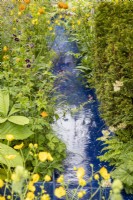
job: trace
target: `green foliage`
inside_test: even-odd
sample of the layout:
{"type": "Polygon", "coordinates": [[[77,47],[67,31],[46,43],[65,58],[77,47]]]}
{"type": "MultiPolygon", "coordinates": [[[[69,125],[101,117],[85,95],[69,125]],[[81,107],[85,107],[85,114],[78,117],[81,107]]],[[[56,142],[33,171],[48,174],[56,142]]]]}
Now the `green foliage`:
{"type": "Polygon", "coordinates": [[[115,134],[110,139],[105,142],[106,145],[104,155],[99,158],[103,161],[107,161],[116,168],[112,174],[114,178],[118,178],[123,181],[127,193],[133,193],[133,175],[131,167],[133,164],[131,157],[133,150],[131,141],[133,141],[133,5],[132,1],[124,0],[126,1],[119,1],[100,1],[96,2],[80,1],[77,3],[76,10],[69,24],[71,26],[72,36],[78,43],[80,51],[81,49],[82,62],[78,69],[80,69],[90,86],[96,89],[97,97],[100,103],[99,109],[101,116],[111,131],[111,128],[115,134]]]}
{"type": "Polygon", "coordinates": [[[19,165],[21,166],[23,165],[23,161],[22,158],[19,153],[12,148],[7,145],[0,143],[0,164],[5,165],[9,168],[8,169],[12,167],[15,167],[19,165]],[[12,159],[10,159],[10,156],[14,156],[14,158],[12,159]],[[9,155],[9,159],[8,157],[9,155]]]}
{"type": "Polygon", "coordinates": [[[110,163],[110,165],[115,166],[111,174],[113,178],[114,178],[118,179],[122,181],[125,189],[127,193],[133,193],[133,154],[133,140],[129,141],[125,143],[120,140],[116,135],[105,142],[106,146],[106,147],[103,148],[103,151],[105,151],[104,155],[100,156],[99,157],[101,161],[106,161],[110,163]]]}
{"type": "MultiPolygon", "coordinates": [[[[5,89],[9,91],[12,102],[11,108],[15,103],[15,105],[8,115],[8,121],[5,121],[6,125],[0,124],[3,131],[0,137],[4,139],[7,132],[14,135],[15,139],[24,140],[24,150],[23,148],[24,157],[27,158],[27,150],[29,143],[38,144],[38,152],[46,150],[50,152],[53,157],[57,158],[55,166],[50,166],[51,173],[56,167],[61,166],[63,160],[65,156],[65,149],[64,145],[54,134],[51,127],[51,124],[56,116],[55,111],[55,99],[52,95],[54,88],[55,77],[52,73],[52,61],[56,56],[55,52],[51,50],[51,46],[54,39],[54,32],[49,30],[52,8],[49,1],[42,2],[40,1],[32,2],[27,6],[23,12],[19,12],[20,16],[16,14],[19,10],[19,3],[14,3],[9,1],[4,4],[3,8],[3,12],[5,16],[5,20],[2,21],[3,29],[1,36],[2,40],[2,48],[7,45],[8,49],[6,52],[2,50],[2,63],[0,67],[0,87],[3,91],[5,89]],[[46,136],[51,134],[56,138],[62,152],[60,154],[56,148],[55,141],[47,142],[46,136]],[[14,109],[19,109],[20,115],[28,117],[29,121],[28,127],[31,131],[27,131],[27,127],[22,128],[22,123],[28,123],[27,118],[11,116],[18,111],[14,109]],[[45,6],[45,12],[39,15],[37,11],[45,6]],[[40,114],[44,112],[48,113],[46,117],[44,117],[40,114]],[[26,138],[26,134],[31,135],[31,137],[26,138]],[[34,24],[34,20],[36,20],[37,24],[34,24]],[[13,122],[17,124],[15,128],[13,122]],[[33,131],[35,134],[32,136],[33,131]],[[7,7],[9,8],[7,13],[7,7]],[[51,43],[47,42],[51,40],[51,43]]],[[[26,167],[32,171],[33,171],[36,164],[31,156],[26,163],[26,167]]],[[[13,145],[17,144],[17,141],[13,141],[13,145]]],[[[45,167],[47,173],[47,170],[49,163],[45,167]]],[[[43,167],[43,172],[45,171],[43,167]]]]}

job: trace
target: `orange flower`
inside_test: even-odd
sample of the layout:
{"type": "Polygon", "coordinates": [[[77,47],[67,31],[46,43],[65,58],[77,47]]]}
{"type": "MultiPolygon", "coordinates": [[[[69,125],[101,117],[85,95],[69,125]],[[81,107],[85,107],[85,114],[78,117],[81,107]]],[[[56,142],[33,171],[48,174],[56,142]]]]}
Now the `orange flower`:
{"type": "Polygon", "coordinates": [[[40,8],[38,11],[39,14],[44,14],[44,8],[40,8]]]}
{"type": "Polygon", "coordinates": [[[20,4],[19,7],[19,11],[24,11],[26,7],[24,4],[20,4]]]}
{"type": "Polygon", "coordinates": [[[28,4],[30,3],[30,0],[24,0],[25,3],[28,4]]]}
{"type": "Polygon", "coordinates": [[[42,117],[44,118],[48,116],[48,113],[43,111],[41,114],[42,117]]]}
{"type": "Polygon", "coordinates": [[[58,5],[59,8],[68,9],[68,4],[61,2],[59,2],[58,5]]]}

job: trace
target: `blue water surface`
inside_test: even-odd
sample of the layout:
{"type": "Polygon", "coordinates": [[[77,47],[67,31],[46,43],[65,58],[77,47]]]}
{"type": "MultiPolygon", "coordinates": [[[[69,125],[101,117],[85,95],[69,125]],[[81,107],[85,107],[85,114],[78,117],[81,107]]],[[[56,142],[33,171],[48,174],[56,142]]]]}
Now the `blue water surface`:
{"type": "MultiPolygon", "coordinates": [[[[65,28],[58,26],[56,28],[56,38],[54,43],[53,48],[58,54],[58,58],[55,63],[54,71],[53,73],[58,77],[55,83],[57,100],[57,113],[59,114],[60,118],[53,124],[53,128],[56,134],[63,140],[67,147],[67,151],[68,155],[64,163],[65,170],[64,174],[66,182],[70,182],[70,188],[77,188],[77,179],[75,175],[75,171],[73,169],[74,166],[79,167],[83,167],[86,171],[86,180],[91,176],[92,170],[89,164],[93,164],[95,173],[104,165],[110,172],[111,169],[107,163],[100,162],[97,156],[101,155],[102,142],[96,139],[102,136],[102,130],[107,128],[104,122],[100,117],[98,109],[98,102],[96,98],[95,91],[91,89],[86,89],[82,83],[80,77],[80,72],[76,68],[76,64],[77,60],[72,56],[70,52],[77,53],[78,49],[75,43],[69,41],[69,39],[65,32],[65,28]]],[[[90,193],[90,186],[86,186],[87,195],[82,199],[87,200],[90,193]]],[[[98,186],[96,181],[92,181],[93,189],[95,192],[98,186]]],[[[125,200],[132,200],[133,196],[123,194],[125,200]]],[[[99,193],[94,196],[93,200],[102,200],[99,193]]],[[[107,199],[109,192],[108,187],[104,192],[105,199],[107,199]]]]}

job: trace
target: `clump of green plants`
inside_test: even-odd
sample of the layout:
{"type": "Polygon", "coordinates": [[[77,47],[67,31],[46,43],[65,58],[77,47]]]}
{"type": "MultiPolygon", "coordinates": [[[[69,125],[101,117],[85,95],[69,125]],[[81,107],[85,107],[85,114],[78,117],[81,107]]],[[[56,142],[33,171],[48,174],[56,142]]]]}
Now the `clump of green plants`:
{"type": "MultiPolygon", "coordinates": [[[[52,131],[51,124],[58,117],[55,111],[55,97],[51,97],[54,91],[54,82],[56,77],[52,73],[53,61],[56,56],[55,52],[51,48],[51,44],[56,36],[50,22],[52,15],[52,7],[49,1],[44,2],[40,1],[25,1],[23,2],[15,1],[1,2],[2,5],[1,12],[4,16],[2,22],[1,45],[2,53],[0,59],[1,59],[0,72],[0,89],[5,90],[10,94],[11,106],[15,105],[12,110],[5,115],[1,115],[1,122],[0,126],[6,126],[6,125],[14,127],[27,123],[29,127],[24,126],[25,130],[22,136],[22,130],[14,132],[9,127],[8,131],[19,141],[14,140],[11,145],[15,145],[19,142],[24,144],[23,153],[24,157],[27,157],[28,147],[29,143],[38,143],[38,151],[45,150],[50,152],[54,158],[53,164],[46,168],[45,173],[52,174],[55,169],[62,170],[62,161],[66,155],[66,149],[65,145],[52,131]],[[15,114],[16,110],[19,110],[19,115],[24,117],[20,119],[20,117],[16,118],[10,115],[15,114]],[[28,134],[28,128],[31,132],[30,137],[24,137],[24,135],[28,134]],[[21,134],[21,139],[18,135],[21,134]],[[59,149],[54,147],[59,146],[59,149]],[[48,43],[50,39],[51,43],[48,43]]],[[[27,169],[33,171],[34,167],[36,164],[31,157],[29,157],[25,164],[27,169]]],[[[43,165],[38,167],[39,172],[43,174],[43,165]]],[[[5,143],[5,138],[3,135],[3,143],[5,143]]],[[[1,136],[4,134],[4,131],[1,136]]]]}

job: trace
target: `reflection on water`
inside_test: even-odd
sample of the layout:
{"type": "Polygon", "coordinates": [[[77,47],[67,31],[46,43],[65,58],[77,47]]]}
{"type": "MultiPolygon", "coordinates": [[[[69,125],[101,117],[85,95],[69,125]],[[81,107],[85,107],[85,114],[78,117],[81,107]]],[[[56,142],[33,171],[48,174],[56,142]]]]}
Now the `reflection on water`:
{"type": "Polygon", "coordinates": [[[95,96],[93,90],[86,90],[82,85],[79,79],[79,74],[78,70],[76,70],[75,66],[76,61],[73,56],[66,54],[66,52],[70,51],[77,52],[77,49],[74,43],[68,43],[68,39],[64,32],[63,28],[59,27],[56,30],[57,37],[55,43],[53,47],[59,55],[59,59],[55,65],[54,72],[58,77],[55,83],[56,88],[56,97],[58,94],[57,103],[57,113],[59,114],[60,118],[53,124],[53,128],[55,132],[65,143],[67,147],[68,156],[64,162],[65,168],[65,178],[72,181],[76,180],[75,178],[75,174],[73,170],[74,166],[78,167],[81,166],[85,168],[87,178],[91,174],[91,170],[89,165],[92,163],[97,166],[94,169],[98,170],[100,166],[99,162],[96,158],[100,151],[100,143],[95,140],[101,135],[101,129],[104,124],[102,120],[99,118],[99,114],[97,108],[97,103],[98,102],[94,101],[90,103],[88,99],[95,100],[95,96]],[[65,105],[64,105],[60,102],[65,102],[65,105]]]}

